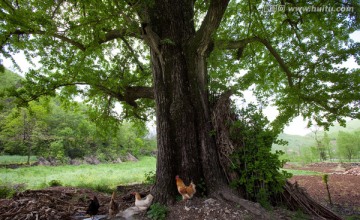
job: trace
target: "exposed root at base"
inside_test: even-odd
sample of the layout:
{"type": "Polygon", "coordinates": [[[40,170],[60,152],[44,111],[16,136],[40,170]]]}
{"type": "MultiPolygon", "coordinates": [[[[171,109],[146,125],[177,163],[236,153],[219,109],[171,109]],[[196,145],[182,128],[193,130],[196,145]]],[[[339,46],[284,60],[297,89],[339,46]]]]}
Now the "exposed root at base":
{"type": "Polygon", "coordinates": [[[225,189],[218,192],[211,195],[211,196],[216,198],[222,200],[235,203],[238,204],[253,214],[262,218],[263,219],[268,219],[267,215],[266,214],[266,210],[258,203],[253,202],[239,197],[236,193],[229,189],[225,189]]]}

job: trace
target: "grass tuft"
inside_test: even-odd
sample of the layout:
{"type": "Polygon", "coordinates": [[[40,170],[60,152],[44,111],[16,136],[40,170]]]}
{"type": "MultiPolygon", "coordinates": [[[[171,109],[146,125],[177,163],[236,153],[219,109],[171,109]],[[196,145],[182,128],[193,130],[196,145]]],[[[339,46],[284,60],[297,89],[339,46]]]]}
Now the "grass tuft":
{"type": "Polygon", "coordinates": [[[314,171],[302,170],[286,169],[281,169],[286,171],[287,171],[287,172],[292,174],[293,176],[308,175],[323,175],[323,173],[314,171]]]}

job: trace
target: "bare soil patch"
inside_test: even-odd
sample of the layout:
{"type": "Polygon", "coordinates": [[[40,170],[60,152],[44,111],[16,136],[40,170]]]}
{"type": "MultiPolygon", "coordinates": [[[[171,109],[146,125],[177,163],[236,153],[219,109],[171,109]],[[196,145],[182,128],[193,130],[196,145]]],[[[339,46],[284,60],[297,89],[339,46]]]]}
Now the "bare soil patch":
{"type": "MultiPolygon", "coordinates": [[[[11,199],[4,199],[0,200],[0,220],[18,220],[22,219],[31,220],[54,219],[70,220],[86,218],[85,212],[89,203],[89,199],[96,195],[101,205],[99,211],[98,215],[104,215],[108,214],[108,205],[110,201],[111,195],[103,193],[95,192],[91,190],[68,187],[52,187],[44,190],[29,190],[18,194],[11,199]]],[[[247,210],[236,205],[209,198],[200,198],[196,197],[186,203],[186,208],[184,201],[179,201],[168,207],[168,214],[166,219],[177,220],[205,220],[222,219],[226,220],[251,219],[263,219],[254,215],[247,210]]],[[[120,205],[120,210],[124,210],[129,207],[134,205],[134,198],[131,192],[138,191],[144,195],[148,193],[149,186],[139,185],[118,187],[118,192],[116,198],[120,205]]],[[[298,213],[291,212],[280,208],[275,208],[267,213],[270,219],[281,219],[290,220],[295,218],[298,213]]],[[[130,219],[137,219],[139,220],[148,219],[145,213],[130,219]]],[[[313,218],[304,218],[308,220],[313,218]]]]}
{"type": "Polygon", "coordinates": [[[319,172],[327,173],[329,176],[328,184],[333,206],[330,205],[326,188],[321,175],[313,176],[294,176],[289,181],[293,183],[297,182],[299,186],[304,188],[309,195],[317,201],[333,210],[337,213],[344,216],[356,215],[360,215],[360,166],[355,163],[351,164],[329,163],[318,163],[316,164],[312,164],[305,167],[296,168],[296,169],[316,171],[319,172]]]}

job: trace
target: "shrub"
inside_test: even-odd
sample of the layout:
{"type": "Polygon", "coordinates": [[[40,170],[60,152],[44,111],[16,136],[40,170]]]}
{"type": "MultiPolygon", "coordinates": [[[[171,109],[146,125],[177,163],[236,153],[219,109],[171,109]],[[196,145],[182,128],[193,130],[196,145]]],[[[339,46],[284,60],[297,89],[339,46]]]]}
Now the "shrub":
{"type": "Polygon", "coordinates": [[[0,188],[0,199],[2,199],[11,198],[15,192],[15,191],[11,186],[7,185],[1,185],[0,188]]]}
{"type": "Polygon", "coordinates": [[[61,181],[57,180],[52,180],[47,184],[51,187],[62,186],[63,185],[61,181]]]}
{"type": "Polygon", "coordinates": [[[230,132],[231,138],[234,142],[238,146],[232,156],[233,166],[234,171],[239,175],[238,179],[233,180],[232,186],[243,190],[247,199],[258,202],[265,207],[269,207],[270,198],[276,198],[276,195],[283,190],[283,186],[287,178],[291,177],[291,175],[285,171],[280,171],[286,161],[278,159],[284,152],[278,151],[272,154],[271,149],[273,143],[279,143],[276,139],[278,134],[269,128],[269,122],[261,112],[257,110],[255,106],[250,105],[248,109],[239,110],[238,119],[232,126],[230,132]]]}
{"type": "Polygon", "coordinates": [[[150,185],[151,185],[155,184],[156,180],[156,173],[153,171],[149,171],[150,172],[146,172],[144,175],[145,179],[144,183],[150,185]]]}
{"type": "Polygon", "coordinates": [[[10,198],[17,192],[24,191],[26,187],[26,185],[24,184],[13,184],[15,185],[8,183],[2,183],[0,180],[0,199],[3,199],[10,198]]]}
{"type": "Polygon", "coordinates": [[[97,184],[94,189],[99,192],[107,193],[109,194],[113,192],[115,190],[113,189],[109,186],[105,184],[97,184]]]}
{"type": "Polygon", "coordinates": [[[76,186],[80,188],[85,188],[97,191],[97,192],[101,192],[110,194],[115,190],[106,184],[97,184],[85,183],[81,183],[76,186]]]}
{"type": "Polygon", "coordinates": [[[162,220],[166,219],[166,217],[168,210],[166,206],[162,205],[159,203],[155,203],[150,206],[150,210],[147,213],[148,218],[155,220],[162,220]]]}

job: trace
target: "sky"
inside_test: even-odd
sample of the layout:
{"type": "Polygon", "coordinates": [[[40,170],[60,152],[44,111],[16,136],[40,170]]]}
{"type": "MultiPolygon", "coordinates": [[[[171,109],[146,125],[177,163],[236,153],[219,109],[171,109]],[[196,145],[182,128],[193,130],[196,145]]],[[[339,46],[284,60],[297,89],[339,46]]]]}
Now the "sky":
{"type": "MultiPolygon", "coordinates": [[[[310,128],[307,128],[308,121],[304,121],[302,117],[297,117],[285,127],[284,132],[285,134],[299,135],[303,136],[312,132],[310,128]]],[[[21,69],[21,73],[17,70],[9,59],[3,59],[3,64],[6,68],[11,70],[17,73],[22,76],[24,76],[25,72],[31,68],[35,68],[39,67],[39,64],[36,64],[36,66],[31,65],[26,59],[22,51],[14,56],[14,58],[20,67],[21,69]]],[[[270,106],[264,109],[264,113],[270,121],[274,120],[278,114],[276,107],[270,106]]],[[[360,68],[360,66],[356,64],[355,59],[352,57],[342,65],[352,68],[360,68]]],[[[244,93],[244,98],[249,102],[253,102],[256,100],[249,90],[244,93]]],[[[356,42],[360,42],[360,30],[353,33],[350,37],[356,42]]],[[[39,63],[35,59],[34,63],[39,63]]]]}

